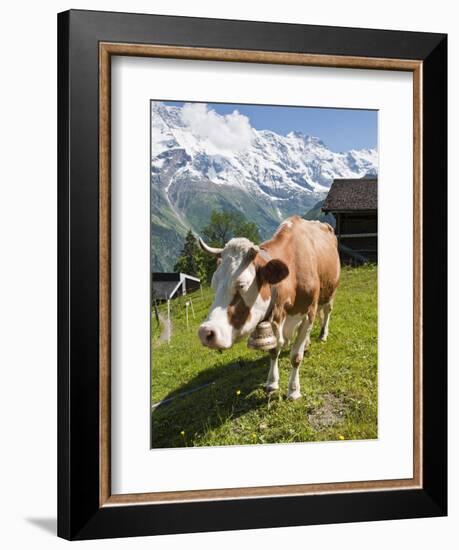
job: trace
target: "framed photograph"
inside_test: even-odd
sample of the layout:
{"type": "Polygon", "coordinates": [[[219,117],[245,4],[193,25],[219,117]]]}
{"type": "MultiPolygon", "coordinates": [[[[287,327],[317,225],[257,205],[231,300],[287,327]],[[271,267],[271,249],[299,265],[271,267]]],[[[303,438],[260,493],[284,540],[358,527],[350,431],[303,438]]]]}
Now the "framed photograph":
{"type": "Polygon", "coordinates": [[[58,534],[68,540],[438,516],[447,514],[446,289],[447,37],[436,34],[71,10],[58,15],[58,150],[59,208],[58,415],[59,457],[58,534]]]}

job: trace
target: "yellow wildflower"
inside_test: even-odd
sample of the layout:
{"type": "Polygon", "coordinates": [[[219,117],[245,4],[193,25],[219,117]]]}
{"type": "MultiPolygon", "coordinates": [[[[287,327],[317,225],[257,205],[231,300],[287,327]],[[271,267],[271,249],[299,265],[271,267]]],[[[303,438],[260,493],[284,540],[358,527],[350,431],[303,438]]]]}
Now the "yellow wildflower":
{"type": "Polygon", "coordinates": [[[339,435],[338,438],[340,440],[345,440],[345,437],[343,435],[339,435]]]}
{"type": "Polygon", "coordinates": [[[236,394],[238,397],[241,393],[241,391],[239,388],[236,392],[236,394]]]}

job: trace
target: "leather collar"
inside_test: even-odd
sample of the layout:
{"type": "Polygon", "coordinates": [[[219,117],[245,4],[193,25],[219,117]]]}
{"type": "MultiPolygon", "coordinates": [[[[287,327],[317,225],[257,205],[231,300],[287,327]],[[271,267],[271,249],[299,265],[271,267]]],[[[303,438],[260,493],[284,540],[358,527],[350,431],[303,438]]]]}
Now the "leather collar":
{"type": "MultiPolygon", "coordinates": [[[[269,305],[266,313],[261,322],[265,322],[266,321],[271,322],[272,320],[273,311],[276,300],[278,294],[276,285],[271,285],[271,297],[269,305]]],[[[272,260],[272,258],[267,250],[263,249],[264,248],[259,248],[259,252],[263,259],[268,262],[272,260]]]]}

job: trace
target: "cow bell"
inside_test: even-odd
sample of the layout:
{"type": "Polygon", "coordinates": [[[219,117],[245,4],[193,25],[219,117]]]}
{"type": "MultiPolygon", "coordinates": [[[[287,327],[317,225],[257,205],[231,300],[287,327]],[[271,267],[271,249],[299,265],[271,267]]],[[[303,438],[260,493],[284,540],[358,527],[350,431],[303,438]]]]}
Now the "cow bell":
{"type": "Polygon", "coordinates": [[[255,329],[251,334],[248,341],[248,347],[254,349],[258,350],[267,351],[273,349],[277,347],[277,340],[274,334],[271,323],[267,321],[263,321],[257,325],[255,329]]]}

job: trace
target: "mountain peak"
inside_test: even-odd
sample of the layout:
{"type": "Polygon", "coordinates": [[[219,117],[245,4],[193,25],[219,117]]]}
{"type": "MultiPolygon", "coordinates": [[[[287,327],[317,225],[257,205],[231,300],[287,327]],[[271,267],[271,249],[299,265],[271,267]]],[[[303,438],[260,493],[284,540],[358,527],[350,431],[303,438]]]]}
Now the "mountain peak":
{"type": "Polygon", "coordinates": [[[324,142],[319,138],[315,136],[307,135],[305,138],[305,140],[308,144],[312,144],[326,148],[326,146],[324,142]]]}
{"type": "Polygon", "coordinates": [[[324,142],[318,137],[305,134],[303,132],[294,130],[288,133],[286,137],[291,139],[295,139],[304,142],[308,146],[314,146],[318,147],[327,148],[324,142]]]}
{"type": "Polygon", "coordinates": [[[290,131],[287,135],[287,137],[294,137],[300,139],[304,139],[309,136],[307,136],[302,132],[301,131],[293,130],[294,131],[290,131]]]}

